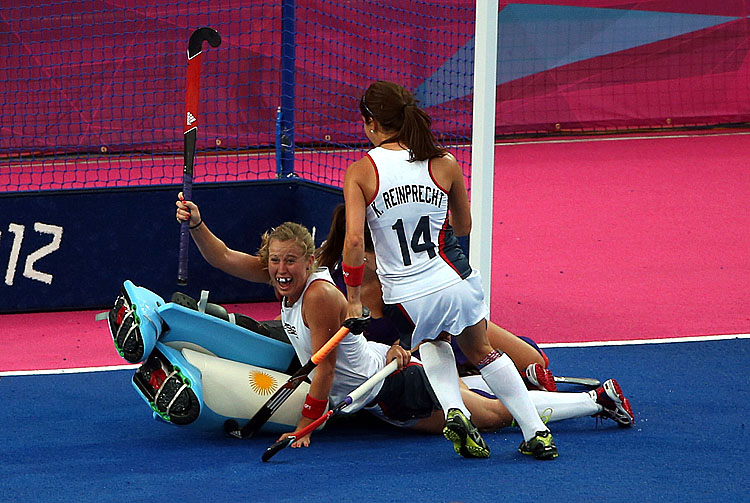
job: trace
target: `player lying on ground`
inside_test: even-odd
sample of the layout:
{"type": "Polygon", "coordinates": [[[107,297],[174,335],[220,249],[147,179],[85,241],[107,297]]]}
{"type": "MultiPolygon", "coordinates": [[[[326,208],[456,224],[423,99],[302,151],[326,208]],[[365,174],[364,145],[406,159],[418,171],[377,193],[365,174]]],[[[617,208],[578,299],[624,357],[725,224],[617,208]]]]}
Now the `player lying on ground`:
{"type": "MultiPolygon", "coordinates": [[[[536,407],[546,422],[589,415],[612,419],[622,426],[631,426],[633,422],[632,411],[628,400],[624,396],[617,380],[611,379],[589,393],[569,393],[532,397],[536,407]]],[[[403,346],[412,328],[401,311],[383,303],[380,284],[376,272],[376,259],[368,228],[365,234],[365,268],[361,290],[362,303],[370,310],[372,320],[363,333],[368,340],[391,344],[399,343],[403,346]]],[[[489,321],[488,337],[493,347],[508,354],[524,378],[529,389],[540,391],[556,391],[557,387],[553,375],[547,368],[549,361],[546,355],[531,339],[518,337],[489,321]]],[[[341,257],[345,228],[345,211],[342,203],[334,209],[329,233],[324,243],[316,252],[317,264],[328,268],[338,288],[345,294],[346,289],[341,268],[341,257]]],[[[512,424],[513,418],[504,407],[495,420],[488,424],[479,417],[475,418],[479,429],[488,430],[512,424]]],[[[468,382],[475,390],[491,393],[481,379],[473,376],[461,381],[463,401],[472,400],[463,390],[468,382]]],[[[457,356],[463,356],[459,348],[453,343],[457,356]]],[[[467,377],[472,372],[459,372],[467,377]]]]}
{"type": "MultiPolygon", "coordinates": [[[[399,342],[404,346],[408,345],[411,328],[401,311],[383,303],[381,285],[376,273],[376,258],[368,227],[365,231],[365,269],[360,293],[363,304],[369,308],[373,319],[365,332],[367,339],[388,344],[399,342]],[[400,331],[406,332],[399,335],[400,331]]],[[[553,374],[547,369],[549,362],[547,357],[533,340],[516,336],[492,322],[488,322],[487,335],[492,347],[505,353],[511,358],[530,389],[556,391],[556,385],[553,374]]],[[[340,204],[334,209],[329,232],[324,243],[316,252],[317,263],[328,268],[337,286],[346,296],[346,287],[341,266],[346,217],[344,204],[340,204]]],[[[465,375],[472,366],[468,362],[453,338],[451,343],[459,364],[459,375],[465,375]]]]}
{"type": "MultiPolygon", "coordinates": [[[[210,231],[201,218],[198,207],[192,202],[177,200],[177,220],[190,219],[191,233],[199,249],[210,264],[232,275],[252,281],[270,283],[282,300],[282,322],[300,360],[305,361],[335,333],[346,316],[346,300],[333,283],[327,269],[317,269],[314,262],[312,238],[304,227],[291,223],[283,224],[265,235],[258,256],[230,249],[210,231]]],[[[308,396],[297,430],[302,429],[322,414],[329,401],[337,404],[352,390],[384,366],[387,358],[397,358],[402,371],[389,377],[382,385],[347,409],[352,412],[363,408],[394,424],[426,431],[440,432],[442,428],[442,413],[419,365],[409,365],[409,354],[398,345],[390,346],[367,341],[363,336],[349,334],[337,349],[321,362],[313,375],[308,396]],[[439,421],[430,420],[434,415],[439,421]]],[[[501,411],[498,401],[471,392],[471,400],[478,404],[475,413],[482,417],[486,414],[488,428],[496,428],[510,421],[497,418],[501,411]]],[[[294,442],[294,447],[310,445],[310,434],[294,442]]]]}

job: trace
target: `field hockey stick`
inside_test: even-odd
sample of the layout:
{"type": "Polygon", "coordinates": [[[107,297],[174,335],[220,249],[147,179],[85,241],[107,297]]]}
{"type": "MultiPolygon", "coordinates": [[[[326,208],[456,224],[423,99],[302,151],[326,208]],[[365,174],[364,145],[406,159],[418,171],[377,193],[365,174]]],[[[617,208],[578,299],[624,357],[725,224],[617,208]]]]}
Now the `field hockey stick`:
{"type": "MultiPolygon", "coordinates": [[[[368,393],[372,388],[385,379],[398,368],[398,362],[395,358],[387,365],[368,379],[324,415],[314,421],[309,425],[276,442],[266,449],[262,457],[262,461],[266,462],[277,453],[290,445],[296,440],[305,436],[321,425],[331,417],[339,412],[352,403],[368,393]]],[[[408,351],[409,355],[413,353],[422,345],[421,341],[416,347],[408,351]]]]}
{"type": "MultiPolygon", "coordinates": [[[[199,100],[201,56],[203,42],[207,41],[213,47],[218,47],[221,42],[221,38],[217,31],[212,28],[204,27],[194,31],[189,40],[187,55],[186,109],[184,117],[184,150],[183,193],[184,199],[192,200],[192,183],[197,132],[199,100]]],[[[189,219],[181,223],[180,234],[177,283],[182,286],[186,285],[188,280],[189,219]]]]}
{"type": "Polygon", "coordinates": [[[398,368],[398,362],[395,358],[386,366],[368,379],[346,397],[333,408],[307,426],[291,434],[287,437],[276,442],[266,449],[261,458],[263,462],[266,462],[277,453],[290,445],[296,440],[305,436],[317,428],[335,414],[339,412],[352,403],[365,395],[375,386],[382,381],[398,368]]]}
{"type": "Polygon", "coordinates": [[[591,389],[595,389],[601,386],[601,381],[597,379],[593,378],[571,377],[558,376],[554,376],[554,382],[558,384],[566,384],[582,386],[591,389]]]}
{"type": "Polygon", "coordinates": [[[287,399],[317,366],[338,344],[350,331],[356,334],[362,332],[369,321],[369,311],[365,311],[362,318],[352,318],[345,320],[344,325],[319,349],[312,356],[309,361],[292,375],[285,384],[281,386],[255,414],[246,425],[241,428],[235,419],[228,419],[224,424],[224,431],[233,437],[241,439],[250,437],[268,421],[275,411],[279,409],[287,399]]]}

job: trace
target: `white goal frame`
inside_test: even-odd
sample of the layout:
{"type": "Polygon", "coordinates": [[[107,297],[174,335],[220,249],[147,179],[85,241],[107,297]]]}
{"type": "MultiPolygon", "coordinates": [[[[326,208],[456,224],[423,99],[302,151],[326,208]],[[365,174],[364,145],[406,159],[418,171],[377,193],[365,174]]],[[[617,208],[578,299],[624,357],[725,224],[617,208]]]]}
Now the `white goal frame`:
{"type": "Polygon", "coordinates": [[[476,11],[474,62],[474,82],[471,169],[471,208],[473,224],[470,235],[469,260],[472,265],[481,272],[485,301],[489,310],[491,288],[492,256],[493,206],[495,129],[498,17],[498,0],[476,0],[476,11]]]}

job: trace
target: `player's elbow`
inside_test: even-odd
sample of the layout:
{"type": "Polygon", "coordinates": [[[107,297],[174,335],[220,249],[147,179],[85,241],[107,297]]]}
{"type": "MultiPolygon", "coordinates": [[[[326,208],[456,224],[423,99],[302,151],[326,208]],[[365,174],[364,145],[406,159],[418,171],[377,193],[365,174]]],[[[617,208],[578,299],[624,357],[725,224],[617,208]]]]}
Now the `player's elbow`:
{"type": "Polygon", "coordinates": [[[344,250],[349,250],[351,251],[356,250],[360,250],[364,251],[364,238],[363,234],[359,234],[347,233],[344,243],[344,250]]]}

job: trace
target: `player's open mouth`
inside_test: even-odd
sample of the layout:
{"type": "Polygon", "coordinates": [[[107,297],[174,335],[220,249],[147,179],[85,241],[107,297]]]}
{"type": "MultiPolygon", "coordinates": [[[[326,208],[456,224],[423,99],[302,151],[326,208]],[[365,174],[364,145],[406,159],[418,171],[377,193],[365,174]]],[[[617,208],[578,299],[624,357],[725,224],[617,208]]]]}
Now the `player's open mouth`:
{"type": "Polygon", "coordinates": [[[277,277],[276,280],[277,284],[281,287],[285,287],[289,285],[290,282],[291,284],[292,278],[288,277],[277,277]]]}

